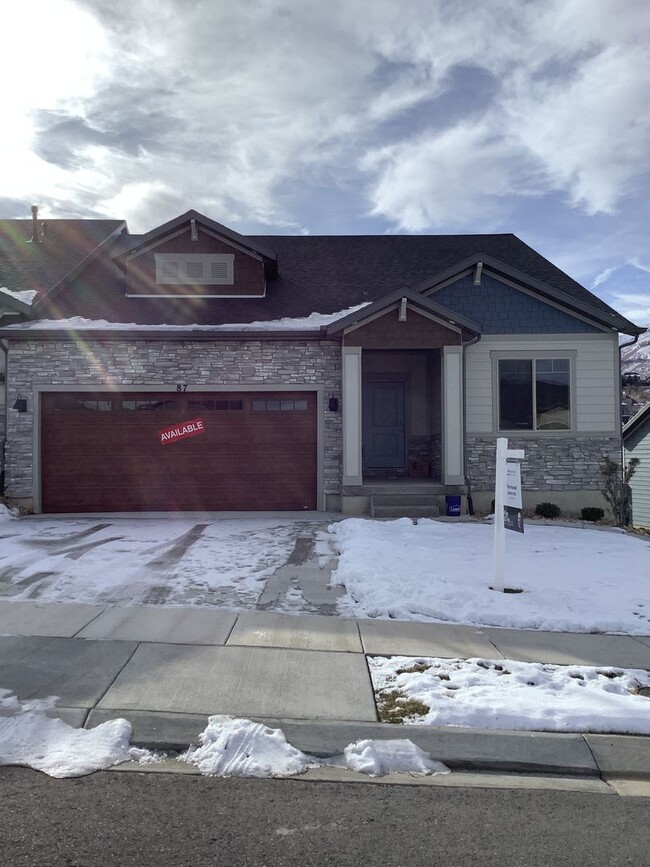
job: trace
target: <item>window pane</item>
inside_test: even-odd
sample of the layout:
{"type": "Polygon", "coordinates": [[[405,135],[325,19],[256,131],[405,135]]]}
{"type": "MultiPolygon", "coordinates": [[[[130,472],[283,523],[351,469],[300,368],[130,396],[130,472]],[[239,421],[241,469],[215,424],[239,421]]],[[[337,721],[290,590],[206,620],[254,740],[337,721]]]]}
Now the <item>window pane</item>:
{"type": "Polygon", "coordinates": [[[536,363],[536,426],[538,430],[570,430],[570,408],[569,359],[546,359],[542,363],[539,359],[536,363]]]}
{"type": "Polygon", "coordinates": [[[136,410],[137,411],[152,411],[159,410],[168,411],[172,410],[177,411],[177,405],[175,400],[126,400],[122,402],[122,409],[126,411],[136,410]]]}
{"type": "Polygon", "coordinates": [[[533,428],[532,366],[532,361],[527,359],[503,359],[498,361],[499,379],[499,429],[504,430],[529,430],[533,428]]]}

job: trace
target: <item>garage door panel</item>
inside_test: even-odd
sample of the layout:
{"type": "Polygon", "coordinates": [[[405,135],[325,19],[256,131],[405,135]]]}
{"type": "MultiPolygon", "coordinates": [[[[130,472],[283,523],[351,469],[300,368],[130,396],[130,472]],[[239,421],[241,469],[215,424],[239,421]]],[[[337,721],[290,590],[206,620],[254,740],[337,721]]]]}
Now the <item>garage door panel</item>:
{"type": "Polygon", "coordinates": [[[52,394],[42,396],[42,504],[45,511],[297,509],[316,509],[317,461],[316,449],[317,415],[315,393],[289,392],[283,393],[209,393],[179,397],[145,393],[127,393],[110,396],[110,410],[96,408],[108,405],[104,395],[82,394],[52,394]],[[159,431],[199,417],[203,420],[206,433],[160,445],[159,431]],[[173,405],[173,409],[128,410],[123,407],[173,405]],[[228,407],[225,411],[214,410],[215,405],[228,407]]]}

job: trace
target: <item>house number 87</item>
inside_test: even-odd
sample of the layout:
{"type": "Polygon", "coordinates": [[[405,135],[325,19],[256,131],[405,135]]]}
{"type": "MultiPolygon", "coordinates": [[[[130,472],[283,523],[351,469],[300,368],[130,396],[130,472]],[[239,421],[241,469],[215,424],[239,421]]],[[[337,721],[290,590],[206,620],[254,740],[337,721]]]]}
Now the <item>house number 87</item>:
{"type": "Polygon", "coordinates": [[[186,392],[187,388],[187,383],[179,383],[177,384],[176,385],[176,391],[179,392],[186,392]]]}

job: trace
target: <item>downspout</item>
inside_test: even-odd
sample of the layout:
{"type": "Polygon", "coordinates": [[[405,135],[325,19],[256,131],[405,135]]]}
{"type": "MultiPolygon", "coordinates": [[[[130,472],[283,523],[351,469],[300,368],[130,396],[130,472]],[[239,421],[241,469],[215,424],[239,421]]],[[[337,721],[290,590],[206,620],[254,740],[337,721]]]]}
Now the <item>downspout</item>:
{"type": "Polygon", "coordinates": [[[470,516],[474,516],[474,509],[471,491],[471,480],[468,475],[466,470],[467,464],[467,446],[466,423],[466,411],[467,401],[466,396],[467,392],[466,385],[466,348],[474,345],[480,341],[482,335],[478,334],[468,342],[463,344],[462,364],[463,374],[463,451],[464,476],[467,489],[467,500],[468,512],[470,516]]]}

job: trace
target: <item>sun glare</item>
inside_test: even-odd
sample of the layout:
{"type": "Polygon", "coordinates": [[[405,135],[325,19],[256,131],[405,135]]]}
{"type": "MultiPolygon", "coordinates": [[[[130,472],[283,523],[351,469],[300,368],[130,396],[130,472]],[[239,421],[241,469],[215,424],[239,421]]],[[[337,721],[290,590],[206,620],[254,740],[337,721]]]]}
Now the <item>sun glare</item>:
{"type": "Polygon", "coordinates": [[[4,135],[0,137],[0,186],[3,196],[22,196],[26,188],[44,190],[44,184],[49,188],[60,171],[41,160],[32,153],[32,142],[34,131],[34,112],[41,110],[57,110],[65,113],[80,112],[82,100],[92,95],[107,66],[107,43],[100,23],[71,0],[33,0],[27,4],[3,4],[2,14],[3,44],[0,54],[0,77],[4,135]]]}

